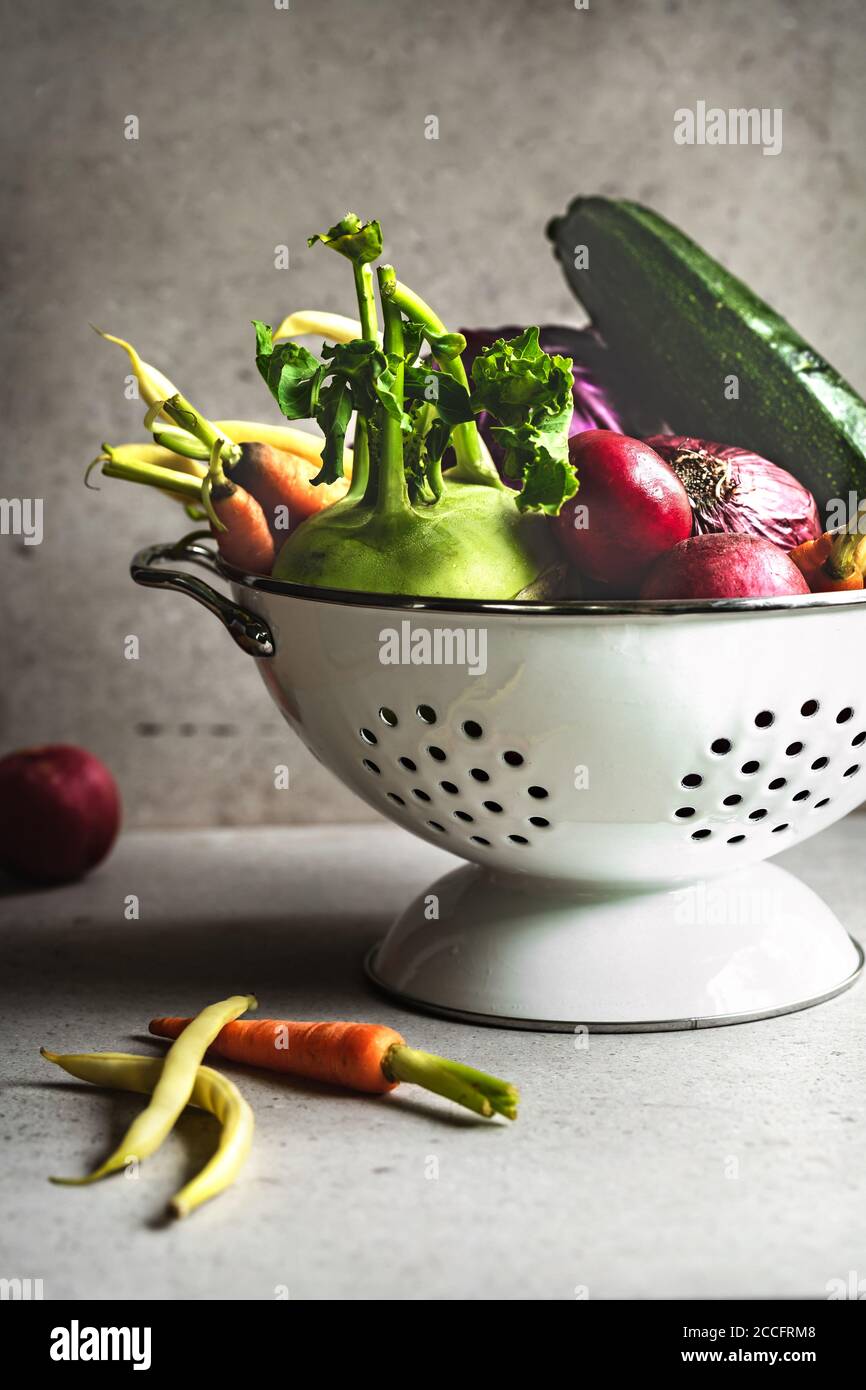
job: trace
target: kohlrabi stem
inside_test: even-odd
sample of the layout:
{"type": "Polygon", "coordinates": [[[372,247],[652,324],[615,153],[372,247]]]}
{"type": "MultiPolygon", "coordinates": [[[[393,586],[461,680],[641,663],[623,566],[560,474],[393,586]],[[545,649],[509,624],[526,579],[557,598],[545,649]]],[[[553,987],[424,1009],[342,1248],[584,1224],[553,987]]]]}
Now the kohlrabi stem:
{"type": "MultiPolygon", "coordinates": [[[[448,476],[455,481],[478,482],[505,488],[482,443],[475,420],[455,426],[451,435],[457,463],[448,476]]],[[[409,320],[437,335],[442,335],[448,332],[444,323],[428,304],[404,284],[395,280],[392,288],[383,293],[383,309],[387,292],[409,320]]],[[[462,358],[458,356],[440,361],[441,369],[468,390],[469,382],[462,358]]]]}
{"type": "MultiPolygon", "coordinates": [[[[403,461],[403,436],[400,422],[382,408],[381,438],[376,497],[376,510],[382,513],[406,512],[409,504],[403,461]]],[[[399,361],[394,370],[393,394],[402,409],[404,398],[404,367],[403,363],[404,343],[401,311],[389,292],[395,281],[395,272],[391,265],[378,266],[377,274],[382,302],[384,329],[383,345],[386,356],[393,356],[399,361]]]]}
{"type": "MultiPolygon", "coordinates": [[[[378,328],[372,273],[369,265],[353,262],[354,278],[363,338],[376,341],[378,328]]],[[[348,500],[358,500],[364,496],[368,484],[370,461],[368,421],[359,414],[356,420],[352,480],[347,495],[348,500]]]]}
{"type": "Polygon", "coordinates": [[[390,1079],[417,1084],[486,1117],[497,1113],[511,1120],[517,1119],[518,1091],[511,1084],[470,1067],[400,1044],[390,1046],[383,1060],[383,1070],[390,1079]]]}

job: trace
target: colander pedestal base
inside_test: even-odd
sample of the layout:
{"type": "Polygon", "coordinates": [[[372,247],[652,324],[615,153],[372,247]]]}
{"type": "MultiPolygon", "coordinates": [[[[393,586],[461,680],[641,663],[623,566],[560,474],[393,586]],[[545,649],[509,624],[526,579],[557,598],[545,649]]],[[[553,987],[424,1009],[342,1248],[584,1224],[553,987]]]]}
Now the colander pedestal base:
{"type": "Polygon", "coordinates": [[[863,966],[863,954],[817,894],[785,870],[763,863],[722,878],[646,892],[596,891],[489,872],[476,866],[463,866],[440,879],[412,902],[367,961],[368,974],[379,987],[409,1006],[462,1020],[540,1031],[643,1031],[689,1029],[750,1021],[810,1007],[839,993],[854,983],[863,966]]]}

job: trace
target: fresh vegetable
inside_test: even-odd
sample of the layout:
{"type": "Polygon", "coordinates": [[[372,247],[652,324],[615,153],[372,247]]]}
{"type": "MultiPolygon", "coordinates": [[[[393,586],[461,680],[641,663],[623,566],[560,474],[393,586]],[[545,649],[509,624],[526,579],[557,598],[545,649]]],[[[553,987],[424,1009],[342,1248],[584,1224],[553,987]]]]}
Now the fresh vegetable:
{"type": "MultiPolygon", "coordinates": [[[[539,346],[552,358],[559,355],[571,361],[573,410],[569,430],[570,437],[590,429],[607,429],[630,435],[643,435],[658,418],[651,409],[635,398],[632,383],[622,380],[614,358],[597,333],[591,329],[578,330],[560,325],[543,325],[539,331],[539,346]]],[[[461,329],[467,345],[462,357],[469,375],[476,356],[499,340],[516,338],[526,330],[511,326],[498,329],[461,329]]],[[[498,468],[502,470],[505,448],[498,442],[493,429],[495,422],[485,409],[475,415],[478,428],[498,468]]]]}
{"type": "MultiPolygon", "coordinates": [[[[232,1183],[246,1160],[251,1146],[254,1123],[252,1111],[234,1084],[228,1079],[207,1066],[198,1066],[194,1072],[192,1086],[186,1104],[213,1113],[222,1127],[218,1150],[202,1170],[173,1197],[169,1210],[177,1217],[184,1217],[204,1202],[217,1195],[232,1183]]],[[[59,1055],[42,1048],[42,1056],[61,1067],[72,1076],[98,1086],[146,1094],[155,1093],[169,1060],[117,1053],[59,1055]]]]}
{"type": "Polygon", "coordinates": [[[312,481],[318,471],[317,465],[304,458],[274,449],[261,441],[241,444],[239,460],[229,470],[231,481],[239,485],[259,503],[276,544],[282,544],[290,531],[303,521],[346,497],[350,480],[344,476],[320,487],[313,486],[312,481]]]}
{"type": "Polygon", "coordinates": [[[863,589],[866,570],[866,539],[855,527],[833,532],[828,532],[799,546],[791,552],[791,558],[803,575],[813,592],[825,592],[859,590],[863,589]]]}
{"type": "MultiPolygon", "coordinates": [[[[368,1093],[384,1093],[394,1089],[401,1080],[417,1084],[487,1117],[497,1113],[516,1120],[519,1095],[514,1086],[473,1068],[408,1047],[400,1034],[385,1026],[345,1022],[304,1022],[273,1020],[229,1022],[211,1044],[210,1052],[234,1061],[304,1077],[368,1093]]],[[[149,1032],[165,1038],[181,1038],[191,1021],[185,1018],[167,1017],[152,1019],[149,1032]]]]}
{"type": "Polygon", "coordinates": [[[685,486],[693,511],[695,532],[732,532],[756,535],[788,550],[820,535],[821,526],[815,499],[809,491],[788,472],[749,450],[676,435],[655,435],[645,440],[671,467],[685,486]]]}
{"type": "Polygon", "coordinates": [[[45,745],[18,751],[0,759],[0,867],[13,874],[41,883],[62,883],[79,878],[105,858],[114,843],[120,823],[121,807],[117,786],[107,767],[88,750],[70,745],[45,745]]]}
{"type": "Polygon", "coordinates": [[[510,598],[534,584],[556,559],[552,540],[541,517],[521,514],[528,509],[555,511],[577,486],[566,453],[571,404],[571,365],[544,355],[532,330],[512,345],[497,343],[474,362],[472,394],[460,357],[465,340],[447,329],[429,306],[398,281],[392,267],[380,265],[377,275],[384,326],[382,346],[377,341],[369,258],[381,245],[378,227],[350,215],[319,239],[348,256],[353,265],[363,338],[323,347],[321,360],[293,342],[277,344],[267,324],[256,323],[257,366],[284,414],[290,419],[315,418],[327,437],[317,484],[334,483],[350,418],[357,415],[353,481],[346,499],[304,522],[282,547],[273,576],[307,585],[381,593],[474,598],[510,598]],[[477,432],[473,412],[484,407],[497,414],[500,441],[524,487],[517,498],[503,486],[477,432]],[[442,458],[448,443],[453,443],[457,464],[443,479],[442,458]],[[438,365],[417,363],[422,342],[426,342],[438,365]]]}
{"type": "Polygon", "coordinates": [[[692,513],[686,490],[670,466],[646,443],[608,430],[587,430],[572,438],[569,453],[582,484],[576,499],[565,504],[555,524],[562,548],[581,573],[591,579],[634,593],[653,561],[692,533],[692,513]]]}
{"type": "Polygon", "coordinates": [[[782,317],[679,230],[657,214],[635,203],[601,197],[576,198],[564,215],[550,223],[549,232],[571,288],[591,314],[595,326],[623,364],[653,395],[660,413],[679,433],[705,439],[724,439],[764,456],[800,479],[814,494],[822,517],[833,499],[866,494],[866,403],[782,317]],[[587,256],[575,257],[575,247],[587,247],[587,256]]]}
{"type": "MultiPolygon", "coordinates": [[[[156,1151],[169,1133],[181,1112],[189,1102],[195,1085],[198,1068],[207,1049],[227,1022],[235,1019],[242,1013],[257,1007],[257,1002],[253,996],[236,995],[207,1007],[194,1019],[189,1021],[189,1026],[172,1046],[161,1064],[149,1104],[131,1125],[118,1147],[93,1173],[80,1178],[51,1178],[53,1182],[65,1185],[86,1185],[121,1169],[133,1159],[140,1161],[156,1151]]],[[[56,1060],[52,1054],[45,1054],[51,1060],[56,1060]]]]}
{"type": "Polygon", "coordinates": [[[271,574],[275,555],[274,538],[263,507],[255,497],[238,485],[219,467],[210,477],[210,500],[213,511],[222,528],[214,530],[221,555],[228,563],[251,574],[271,574]]]}
{"type": "Polygon", "coordinates": [[[808,594],[809,588],[799,569],[786,552],[768,541],[746,534],[711,533],[695,536],[681,542],[658,559],[644,581],[640,597],[647,599],[705,599],[770,597],[808,594]]]}

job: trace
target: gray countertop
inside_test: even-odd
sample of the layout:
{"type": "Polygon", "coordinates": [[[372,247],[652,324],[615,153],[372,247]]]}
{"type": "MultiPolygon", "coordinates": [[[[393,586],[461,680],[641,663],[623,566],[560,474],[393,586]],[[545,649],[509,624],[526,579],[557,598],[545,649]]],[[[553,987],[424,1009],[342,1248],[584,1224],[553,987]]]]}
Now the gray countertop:
{"type": "MultiPolygon", "coordinates": [[[[410,897],[453,860],[390,826],[131,833],[87,883],[50,892],[7,892],[0,899],[3,951],[2,1276],[42,1278],[45,1297],[529,1299],[825,1296],[828,1280],[866,1274],[866,1147],[863,1048],[866,993],[861,986],[816,1009],[752,1025],[678,1034],[595,1036],[580,1050],[571,1036],[475,1028],[411,1014],[372,995],[362,975],[361,956],[410,897]],[[163,1224],[165,1201],[209,1156],[215,1132],[213,1120],[191,1112],[134,1181],[122,1175],[84,1190],[51,1187],[48,1173],[80,1174],[107,1153],[141,1102],[79,1085],[41,1060],[37,1049],[158,1051],[145,1029],[154,1013],[188,1013],[225,994],[250,989],[259,996],[261,1016],[371,1019],[391,1024],[420,1046],[468,1061],[519,1082],[523,1099],[519,1123],[485,1122],[405,1086],[386,1098],[355,1096],[223,1064],[255,1108],[257,1130],[251,1160],[236,1186],[181,1224],[163,1224]],[[139,920],[126,920],[124,902],[133,893],[140,901],[139,920]]],[[[854,935],[865,936],[861,821],[851,819],[779,858],[825,896],[854,935]]]]}

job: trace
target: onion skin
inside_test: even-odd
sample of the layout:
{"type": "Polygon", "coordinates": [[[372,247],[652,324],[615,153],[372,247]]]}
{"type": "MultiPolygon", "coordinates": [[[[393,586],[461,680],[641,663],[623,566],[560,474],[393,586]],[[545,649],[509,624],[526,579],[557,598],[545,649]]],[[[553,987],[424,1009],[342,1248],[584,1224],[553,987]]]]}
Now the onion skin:
{"type": "Polygon", "coordinates": [[[784,550],[763,539],[742,534],[706,533],[683,541],[659,558],[644,581],[640,597],[646,599],[702,599],[792,596],[810,593],[809,586],[802,573],[784,550]]]}
{"type": "Polygon", "coordinates": [[[120,797],[112,775],[101,761],[84,749],[69,745],[50,745],[17,751],[0,760],[0,868],[36,883],[57,884],[76,880],[100,862],[107,854],[115,840],[121,819],[120,797]]]}
{"type": "Polygon", "coordinates": [[[684,436],[654,434],[645,441],[669,463],[686,487],[693,508],[695,533],[729,533],[754,535],[788,551],[823,533],[815,497],[792,474],[749,450],[684,436]]]}
{"type": "Polygon", "coordinates": [[[611,586],[625,595],[636,593],[646,572],[659,556],[692,533],[692,514],[687,492],[673,471],[653,449],[642,441],[606,430],[591,430],[571,438],[568,454],[580,480],[577,494],[566,503],[554,523],[557,537],[567,557],[587,579],[611,586]]]}

